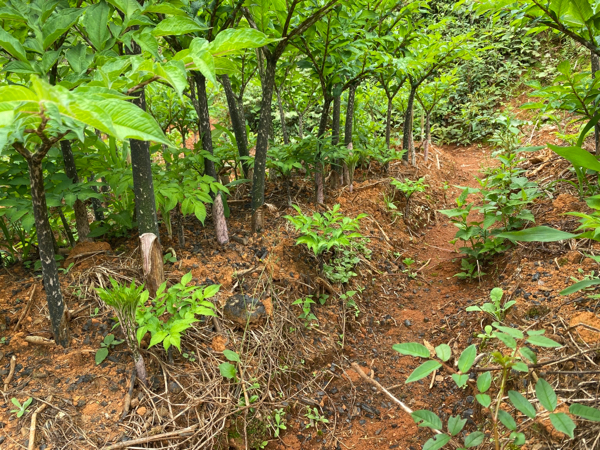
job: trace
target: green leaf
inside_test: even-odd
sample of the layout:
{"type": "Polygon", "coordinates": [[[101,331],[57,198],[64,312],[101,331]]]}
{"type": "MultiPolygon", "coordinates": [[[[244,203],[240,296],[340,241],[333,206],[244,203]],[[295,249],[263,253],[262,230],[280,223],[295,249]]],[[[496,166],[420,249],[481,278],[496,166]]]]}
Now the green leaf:
{"type": "Polygon", "coordinates": [[[595,278],[593,279],[586,279],[572,285],[565,289],[560,292],[560,295],[568,295],[581,290],[587,288],[591,286],[598,285],[600,284],[600,278],[595,278]]]}
{"type": "Polygon", "coordinates": [[[97,365],[98,365],[103,362],[106,358],[108,356],[109,352],[108,348],[104,347],[98,349],[95,355],[95,361],[97,365]]]}
{"type": "Polygon", "coordinates": [[[465,386],[466,386],[467,383],[469,379],[469,374],[452,374],[451,378],[455,381],[456,385],[461,388],[465,386]]]}
{"type": "Polygon", "coordinates": [[[411,415],[414,421],[421,427],[428,427],[437,430],[442,430],[442,422],[440,418],[434,413],[428,410],[417,410],[419,411],[414,411],[411,415]]]}
{"type": "Polygon", "coordinates": [[[477,354],[477,347],[473,344],[464,350],[459,358],[458,363],[458,367],[460,371],[464,374],[468,372],[472,366],[474,361],[477,354]]]}
{"type": "Polygon", "coordinates": [[[534,364],[537,364],[537,355],[532,350],[527,347],[522,347],[518,350],[521,354],[521,355],[534,364]]]}
{"type": "Polygon", "coordinates": [[[557,396],[551,385],[545,380],[540,377],[537,382],[535,387],[536,395],[538,399],[544,408],[550,412],[554,411],[557,406],[557,396]]]}
{"type": "Polygon", "coordinates": [[[475,397],[478,402],[483,406],[487,408],[488,407],[490,406],[491,402],[491,398],[489,395],[485,394],[477,394],[475,397]]]}
{"type": "Polygon", "coordinates": [[[508,334],[500,332],[495,332],[494,335],[496,337],[501,341],[508,347],[512,349],[516,349],[517,345],[516,341],[510,336],[508,334]]]}
{"type": "Polygon", "coordinates": [[[477,377],[477,386],[478,390],[482,393],[484,393],[490,388],[492,380],[492,377],[491,372],[485,372],[477,377]]]}
{"type": "Polygon", "coordinates": [[[208,50],[208,42],[203,39],[197,38],[192,41],[189,50],[190,50],[189,54],[197,70],[201,72],[203,76],[215,85],[217,84],[216,77],[215,61],[212,55],[208,50]]]}
{"type": "Polygon", "coordinates": [[[145,141],[153,141],[172,147],[171,142],[167,139],[162,130],[156,121],[152,116],[131,103],[126,101],[113,99],[109,99],[96,102],[99,107],[108,114],[112,121],[115,132],[115,137],[120,140],[124,140],[130,138],[145,141]]]}
{"type": "Polygon", "coordinates": [[[594,408],[579,404],[574,404],[570,406],[569,411],[572,414],[582,418],[588,420],[596,422],[600,422],[600,410],[594,408]]]}
{"type": "Polygon", "coordinates": [[[51,16],[44,24],[42,29],[42,33],[44,37],[43,42],[43,48],[46,49],[52,45],[55,41],[74,25],[78,20],[80,15],[84,12],[84,8],[63,8],[58,13],[51,16]]]}
{"type": "Polygon", "coordinates": [[[445,362],[449,360],[452,354],[452,351],[449,345],[446,344],[442,344],[438,346],[435,349],[436,354],[439,359],[445,362]]]}
{"type": "Polygon", "coordinates": [[[108,26],[108,20],[110,9],[109,5],[103,1],[100,2],[87,7],[82,22],[85,30],[90,41],[97,51],[102,51],[111,36],[108,26]]]}
{"type": "Polygon", "coordinates": [[[536,412],[535,408],[523,395],[516,391],[510,390],[508,393],[509,398],[513,405],[522,413],[528,417],[533,419],[536,415],[536,412]]]}
{"type": "Polygon", "coordinates": [[[18,40],[11,35],[2,28],[0,28],[0,47],[4,48],[4,49],[14,57],[25,63],[28,62],[27,58],[26,51],[18,40]]]}
{"type": "Polygon", "coordinates": [[[227,349],[223,351],[223,354],[229,361],[234,362],[240,362],[240,358],[238,354],[235,352],[228,349],[227,349]]]}
{"type": "Polygon", "coordinates": [[[548,147],[556,153],[569,161],[576,167],[580,167],[600,172],[600,162],[589,152],[579,147],[562,147],[548,144],[548,147]]]}
{"type": "Polygon", "coordinates": [[[425,377],[426,377],[434,371],[442,367],[442,364],[437,361],[433,360],[429,360],[418,367],[414,370],[405,382],[406,384],[417,381],[425,377]]]}
{"type": "Polygon", "coordinates": [[[524,337],[523,333],[520,330],[513,328],[499,325],[495,323],[494,326],[496,328],[516,339],[523,339],[524,337]]]}
{"type": "Polygon", "coordinates": [[[203,296],[205,298],[209,298],[214,296],[219,290],[221,286],[219,285],[210,285],[204,289],[203,296]]]}
{"type": "Polygon", "coordinates": [[[526,373],[529,371],[529,367],[523,362],[518,361],[514,363],[512,369],[521,372],[526,373]]]}
{"type": "Polygon", "coordinates": [[[236,377],[236,370],[235,366],[228,362],[224,362],[219,365],[219,369],[222,376],[229,379],[235,379],[236,377]]]}
{"type": "Polygon", "coordinates": [[[510,430],[515,431],[517,428],[516,422],[512,416],[504,410],[500,409],[498,412],[498,417],[502,424],[503,424],[510,430]]]}
{"type": "Polygon", "coordinates": [[[163,342],[168,335],[167,331],[162,330],[153,334],[148,347],[149,348],[162,342],[163,342]]]}
{"type": "Polygon", "coordinates": [[[252,28],[243,28],[239,29],[229,28],[218,34],[214,40],[209,45],[209,52],[215,57],[224,55],[248,48],[255,48],[262,47],[276,40],[267,37],[264,33],[252,28]]]}
{"type": "Polygon", "coordinates": [[[413,343],[408,343],[396,344],[392,346],[393,350],[394,350],[404,355],[426,358],[430,358],[430,353],[428,349],[424,345],[417,343],[411,342],[413,343]]]}
{"type": "Polygon", "coordinates": [[[576,427],[575,423],[572,420],[567,414],[563,413],[553,413],[548,416],[552,424],[556,430],[563,433],[567,435],[571,438],[574,438],[574,434],[573,432],[576,427]]]}
{"type": "Polygon", "coordinates": [[[474,447],[480,445],[483,441],[485,437],[484,433],[480,431],[476,431],[466,436],[465,441],[465,447],[467,448],[474,447]]]}
{"type": "Polygon", "coordinates": [[[193,277],[192,273],[191,271],[182,276],[182,277],[180,281],[183,286],[185,286],[188,284],[189,284],[193,277]]]}
{"type": "Polygon", "coordinates": [[[187,16],[173,16],[162,20],[152,31],[152,35],[157,36],[181,35],[206,30],[207,28],[201,26],[191,18],[187,16]]]}
{"type": "Polygon", "coordinates": [[[457,435],[464,427],[467,421],[467,419],[463,419],[458,415],[456,416],[451,416],[448,420],[448,430],[452,437],[453,436],[457,435]]]}
{"type": "Polygon", "coordinates": [[[518,231],[506,232],[498,234],[497,237],[506,238],[512,241],[531,242],[552,242],[575,238],[578,235],[576,235],[544,226],[540,226],[518,231]]]}
{"type": "Polygon", "coordinates": [[[450,436],[445,434],[441,434],[435,436],[427,441],[423,446],[423,450],[436,450],[440,449],[445,445],[451,440],[450,436]]]}
{"type": "Polygon", "coordinates": [[[514,444],[517,446],[521,446],[525,444],[526,440],[526,436],[522,433],[514,432],[510,434],[510,439],[512,439],[514,444]]]}
{"type": "Polygon", "coordinates": [[[561,347],[561,344],[560,344],[553,340],[544,336],[539,336],[535,335],[533,336],[529,336],[527,340],[530,344],[538,346],[551,348],[552,347],[561,347]]]}

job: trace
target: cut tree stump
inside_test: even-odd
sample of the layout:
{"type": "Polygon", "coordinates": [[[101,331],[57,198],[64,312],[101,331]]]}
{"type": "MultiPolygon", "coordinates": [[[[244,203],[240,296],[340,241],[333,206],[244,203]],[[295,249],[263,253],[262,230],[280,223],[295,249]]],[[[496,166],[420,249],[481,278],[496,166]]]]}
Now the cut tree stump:
{"type": "Polygon", "coordinates": [[[164,281],[163,259],[162,248],[155,234],[151,233],[145,233],[140,236],[144,280],[151,297],[154,298],[159,287],[164,281]]]}

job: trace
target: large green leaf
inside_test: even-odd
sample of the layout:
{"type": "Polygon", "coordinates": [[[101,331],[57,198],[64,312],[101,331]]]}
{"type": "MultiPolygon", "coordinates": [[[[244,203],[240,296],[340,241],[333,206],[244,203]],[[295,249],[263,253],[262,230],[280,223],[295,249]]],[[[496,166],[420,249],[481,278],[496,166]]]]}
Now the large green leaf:
{"type": "Polygon", "coordinates": [[[564,413],[554,413],[549,415],[550,420],[555,429],[567,435],[571,438],[575,437],[574,436],[573,432],[576,426],[572,419],[568,415],[564,413]]]}
{"type": "Polygon", "coordinates": [[[594,408],[579,404],[574,404],[570,406],[569,411],[572,414],[582,418],[588,420],[596,422],[600,422],[600,410],[594,408]]]}
{"type": "Polygon", "coordinates": [[[428,410],[417,410],[419,411],[414,411],[411,415],[414,421],[421,427],[428,427],[437,430],[442,430],[442,422],[440,418],[434,413],[428,410]]]}
{"type": "Polygon", "coordinates": [[[556,153],[569,161],[575,166],[600,172],[600,162],[589,152],[579,147],[562,147],[548,144],[548,147],[556,153]]]}
{"type": "Polygon", "coordinates": [[[0,28],[0,47],[4,48],[9,54],[23,62],[27,62],[27,58],[26,51],[18,40],[8,33],[4,29],[0,28]]]}
{"type": "Polygon", "coordinates": [[[408,343],[396,344],[392,346],[393,350],[394,350],[404,355],[426,358],[430,358],[430,353],[428,349],[424,345],[417,343],[408,343]]]}
{"type": "Polygon", "coordinates": [[[443,361],[445,362],[449,360],[452,354],[452,351],[449,345],[445,344],[440,344],[439,346],[435,347],[435,351],[438,358],[443,361]]]}
{"type": "Polygon", "coordinates": [[[523,395],[516,391],[510,390],[508,393],[509,398],[512,403],[517,409],[528,417],[533,419],[536,415],[536,412],[535,408],[523,395]]]}
{"type": "Polygon", "coordinates": [[[535,387],[536,395],[538,399],[544,408],[550,412],[554,411],[557,406],[557,396],[554,390],[550,384],[546,380],[539,378],[537,382],[535,387]]]}
{"type": "Polygon", "coordinates": [[[426,377],[434,371],[442,367],[442,364],[437,361],[433,360],[429,360],[418,367],[414,370],[408,378],[405,383],[410,383],[421,379],[426,377]]]}
{"type": "Polygon", "coordinates": [[[451,438],[445,434],[439,434],[428,440],[423,446],[423,450],[439,450],[449,442],[451,438]]]}
{"type": "Polygon", "coordinates": [[[146,141],[153,141],[170,146],[173,145],[166,137],[158,124],[153,117],[130,102],[113,99],[109,99],[98,102],[98,106],[104,110],[110,117],[118,139],[122,140],[130,138],[146,141]]]}
{"type": "Polygon", "coordinates": [[[267,37],[264,33],[252,28],[233,29],[229,28],[219,33],[209,46],[209,50],[212,55],[216,57],[231,53],[244,49],[261,47],[275,40],[267,37]]]}
{"type": "Polygon", "coordinates": [[[572,285],[560,292],[561,295],[568,295],[573,293],[591,286],[600,284],[600,279],[596,278],[592,279],[583,280],[579,282],[572,285]]]}
{"type": "Polygon", "coordinates": [[[474,447],[480,445],[483,441],[485,437],[484,433],[480,431],[476,431],[466,436],[465,441],[465,447],[468,448],[474,447]]]}
{"type": "Polygon", "coordinates": [[[477,385],[478,389],[481,393],[485,393],[490,388],[492,380],[492,377],[491,372],[485,372],[477,377],[477,385]]]}
{"type": "Polygon", "coordinates": [[[191,18],[187,16],[173,16],[163,20],[152,30],[152,34],[155,36],[181,35],[206,30],[206,28],[201,26],[191,18]]]}
{"type": "Polygon", "coordinates": [[[80,16],[84,11],[84,8],[65,8],[51,16],[44,24],[42,29],[43,39],[43,48],[46,49],[52,45],[57,39],[73,26],[80,16]]]}
{"type": "Polygon", "coordinates": [[[458,415],[456,416],[451,416],[448,420],[448,430],[451,435],[454,436],[460,432],[464,427],[467,421],[467,419],[463,419],[458,415]]]}
{"type": "Polygon", "coordinates": [[[553,340],[544,336],[535,335],[531,335],[527,338],[527,342],[537,346],[544,347],[552,348],[553,347],[561,347],[561,344],[560,344],[553,340]]]}
{"type": "Polygon", "coordinates": [[[515,421],[513,417],[507,412],[501,409],[498,412],[498,417],[502,424],[503,424],[509,429],[513,431],[517,429],[517,426],[515,421]]]}
{"type": "Polygon", "coordinates": [[[101,1],[86,8],[85,14],[82,20],[83,26],[90,41],[97,51],[103,50],[105,45],[111,36],[108,26],[108,19],[110,8],[108,4],[104,1],[101,1]]]}
{"type": "Polygon", "coordinates": [[[576,238],[576,235],[559,230],[544,226],[540,226],[518,231],[499,233],[497,236],[502,238],[506,238],[512,241],[535,242],[553,242],[563,240],[576,238]]]}
{"type": "Polygon", "coordinates": [[[473,344],[468,347],[464,350],[459,358],[458,363],[458,367],[460,371],[464,374],[468,373],[468,372],[472,366],[474,361],[477,354],[477,347],[473,344]]]}
{"type": "Polygon", "coordinates": [[[215,86],[217,82],[216,77],[216,72],[214,59],[212,55],[208,50],[208,41],[198,38],[192,41],[189,50],[189,54],[197,70],[199,70],[205,78],[210,80],[215,86]]]}

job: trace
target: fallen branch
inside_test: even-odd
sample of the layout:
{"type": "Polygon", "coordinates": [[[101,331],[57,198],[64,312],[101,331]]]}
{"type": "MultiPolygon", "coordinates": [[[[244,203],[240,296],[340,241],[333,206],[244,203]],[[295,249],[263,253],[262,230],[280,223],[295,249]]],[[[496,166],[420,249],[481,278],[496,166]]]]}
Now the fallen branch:
{"type": "MultiPolygon", "coordinates": [[[[31,422],[29,438],[28,450],[34,450],[35,446],[35,439],[37,419],[38,414],[40,414],[47,406],[46,402],[39,407],[35,411],[32,415],[31,422]]],[[[48,402],[52,400],[52,396],[49,396],[48,402]]]]}
{"type": "Polygon", "coordinates": [[[45,338],[40,336],[27,336],[23,339],[27,342],[36,345],[45,345],[49,346],[51,345],[55,345],[55,341],[50,339],[45,338]]]}
{"type": "Polygon", "coordinates": [[[123,411],[121,417],[121,421],[124,420],[128,413],[130,408],[133,391],[135,383],[136,377],[137,372],[135,366],[132,370],[128,392],[124,400],[123,411]]]}
{"type": "Polygon", "coordinates": [[[22,321],[26,316],[31,307],[33,298],[36,290],[37,285],[35,284],[34,284],[30,292],[29,299],[18,320],[17,323],[14,328],[14,331],[17,331],[22,321]]]}
{"type": "Polygon", "coordinates": [[[7,377],[4,382],[4,389],[5,393],[8,390],[9,384],[13,378],[16,364],[16,356],[13,355],[11,358],[10,365],[9,373],[7,377]]]}
{"type": "Polygon", "coordinates": [[[183,429],[165,433],[160,434],[126,441],[117,443],[104,448],[104,450],[115,450],[156,441],[158,441],[169,438],[180,438],[187,437],[189,432],[190,433],[195,430],[199,425],[193,425],[193,426],[183,429]]]}

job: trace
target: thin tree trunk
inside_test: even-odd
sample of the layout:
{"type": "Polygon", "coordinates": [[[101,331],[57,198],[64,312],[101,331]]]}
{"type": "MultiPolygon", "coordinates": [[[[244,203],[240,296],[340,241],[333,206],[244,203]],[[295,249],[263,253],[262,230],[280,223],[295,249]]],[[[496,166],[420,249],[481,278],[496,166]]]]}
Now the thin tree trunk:
{"type": "Polygon", "coordinates": [[[391,120],[393,105],[393,99],[390,97],[388,97],[387,107],[386,120],[386,128],[385,132],[386,146],[388,150],[390,149],[391,131],[391,120]]]}
{"type": "MultiPolygon", "coordinates": [[[[249,152],[247,146],[247,140],[245,130],[245,123],[240,116],[240,109],[238,106],[228,75],[223,75],[219,78],[224,89],[228,106],[230,116],[238,150],[239,157],[249,157],[249,152]]],[[[248,177],[248,162],[244,161],[242,165],[244,177],[248,177]]]]}
{"type": "Polygon", "coordinates": [[[315,176],[315,200],[317,204],[324,202],[323,169],[323,162],[321,149],[323,145],[321,141],[324,137],[327,127],[330,105],[333,98],[326,94],[324,99],[318,131],[317,140],[318,138],[317,147],[315,176]]]}
{"type": "MultiPolygon", "coordinates": [[[[592,78],[596,78],[596,72],[600,71],[600,60],[597,54],[592,51],[591,58],[591,62],[592,78]]],[[[596,157],[600,157],[600,124],[598,123],[594,126],[595,134],[595,151],[596,157]]]]}
{"type": "Polygon", "coordinates": [[[303,115],[301,114],[299,114],[298,119],[298,132],[300,140],[304,139],[303,138],[304,124],[303,115]]]}
{"type": "MultiPolygon", "coordinates": [[[[349,150],[353,150],[353,144],[352,140],[355,104],[355,95],[358,84],[351,84],[349,87],[346,111],[344,137],[344,145],[349,150]]],[[[344,161],[342,168],[343,168],[342,184],[351,184],[349,169],[344,161]]]]}
{"type": "Polygon", "coordinates": [[[71,247],[74,247],[76,244],[74,237],[69,224],[66,218],[62,209],[62,207],[58,207],[57,210],[62,223],[68,240],[71,247]]]}
{"type": "MultiPolygon", "coordinates": [[[[151,165],[151,161],[148,141],[141,141],[134,139],[130,139],[131,162],[132,168],[135,202],[135,210],[138,227],[138,232],[140,236],[146,233],[154,233],[160,241],[156,208],[151,165]]],[[[142,88],[141,90],[131,95],[135,98],[131,102],[144,111],[147,111],[146,105],[145,92],[142,88]]],[[[127,49],[127,54],[134,55],[141,54],[141,48],[133,41],[131,50],[127,49]]]]}
{"type": "MultiPolygon", "coordinates": [[[[102,209],[103,207],[101,201],[95,197],[91,198],[91,202],[95,221],[104,221],[105,219],[102,209]]],[[[101,192],[96,186],[92,186],[92,189],[97,193],[101,193],[101,192]]],[[[89,177],[88,181],[95,181],[93,176],[89,177]]]]}
{"type": "Polygon", "coordinates": [[[271,109],[276,66],[277,62],[277,58],[268,58],[266,68],[262,84],[262,90],[261,109],[258,128],[254,168],[253,173],[252,196],[252,209],[253,213],[252,226],[252,232],[260,232],[264,225],[263,220],[263,216],[261,208],[264,203],[265,175],[266,169],[266,160],[268,145],[268,137],[272,119],[271,116],[271,109]]]}
{"type": "MultiPolygon", "coordinates": [[[[213,155],[212,137],[210,126],[210,119],[208,107],[208,100],[206,90],[206,81],[204,76],[199,72],[194,72],[194,77],[197,89],[199,130],[200,130],[203,149],[213,155]]],[[[225,220],[223,203],[220,192],[213,195],[213,205],[212,210],[213,220],[217,241],[220,245],[224,245],[229,241],[227,224],[225,220]]],[[[205,158],[205,170],[208,175],[214,178],[217,182],[219,181],[213,161],[205,158]]]]}
{"type": "MultiPolygon", "coordinates": [[[[340,125],[341,103],[341,96],[338,95],[333,98],[332,126],[332,145],[336,146],[339,144],[340,132],[340,125]]],[[[341,185],[342,172],[341,161],[342,160],[336,159],[333,164],[332,183],[332,187],[336,188],[341,185]]]]}
{"type": "Polygon", "coordinates": [[[37,158],[35,154],[27,159],[30,175],[31,192],[42,271],[44,285],[55,343],[67,348],[71,342],[66,313],[67,311],[61,291],[54,249],[54,239],[49,221],[41,162],[42,157],[37,158]]]}
{"type": "Polygon", "coordinates": [[[287,130],[283,105],[278,87],[274,83],[274,88],[276,93],[280,118],[282,129],[283,140],[285,145],[289,145],[289,136],[287,130]]]}
{"type": "Polygon", "coordinates": [[[425,124],[425,136],[423,144],[424,152],[424,161],[427,162],[428,158],[429,148],[431,144],[431,128],[430,119],[430,115],[429,111],[426,115],[425,124]]]}
{"type": "Polygon", "coordinates": [[[403,156],[403,159],[408,162],[409,160],[409,154],[414,147],[413,144],[413,137],[412,133],[413,123],[413,117],[414,101],[418,86],[411,83],[411,88],[407,102],[407,106],[405,116],[403,131],[403,148],[405,152],[403,156]]]}
{"type": "MultiPolygon", "coordinates": [[[[87,214],[87,210],[84,203],[78,199],[74,203],[73,207],[76,223],[77,234],[80,241],[91,241],[87,236],[90,232],[89,224],[87,214]]],[[[72,151],[71,142],[68,140],[64,140],[60,142],[66,175],[72,180],[73,184],[79,183],[79,180],[74,158],[72,151]]]]}

